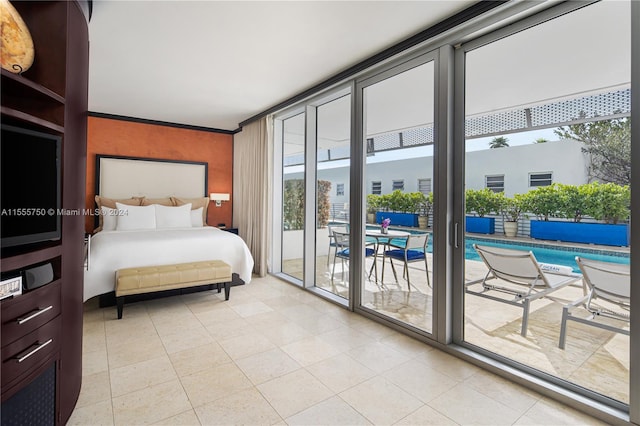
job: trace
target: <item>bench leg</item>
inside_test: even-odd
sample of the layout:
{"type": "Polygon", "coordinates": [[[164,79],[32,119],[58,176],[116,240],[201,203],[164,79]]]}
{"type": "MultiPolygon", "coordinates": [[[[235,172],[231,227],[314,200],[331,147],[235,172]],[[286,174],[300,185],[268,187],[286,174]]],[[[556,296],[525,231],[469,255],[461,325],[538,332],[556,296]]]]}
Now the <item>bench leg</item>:
{"type": "Polygon", "coordinates": [[[117,315],[118,319],[121,319],[122,318],[124,302],[124,296],[121,296],[116,298],[117,304],[117,315]]]}
{"type": "Polygon", "coordinates": [[[227,301],[229,300],[230,292],[230,282],[226,282],[225,284],[224,282],[225,294],[225,300],[227,301]]]}

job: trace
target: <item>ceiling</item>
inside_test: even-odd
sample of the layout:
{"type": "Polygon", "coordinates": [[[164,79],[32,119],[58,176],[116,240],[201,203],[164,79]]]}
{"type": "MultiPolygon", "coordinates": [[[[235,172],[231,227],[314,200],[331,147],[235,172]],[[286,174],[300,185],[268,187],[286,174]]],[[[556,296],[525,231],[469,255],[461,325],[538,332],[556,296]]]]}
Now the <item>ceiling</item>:
{"type": "Polygon", "coordinates": [[[239,123],[293,96],[472,5],[475,1],[447,0],[443,1],[188,1],[98,1],[93,3],[93,14],[89,25],[90,37],[89,109],[93,112],[234,131],[239,123]]]}

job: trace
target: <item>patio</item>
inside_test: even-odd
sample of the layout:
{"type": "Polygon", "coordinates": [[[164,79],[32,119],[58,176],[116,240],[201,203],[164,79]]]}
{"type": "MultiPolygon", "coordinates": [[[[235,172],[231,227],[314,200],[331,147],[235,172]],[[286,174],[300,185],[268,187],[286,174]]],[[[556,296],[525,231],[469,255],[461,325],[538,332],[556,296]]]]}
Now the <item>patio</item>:
{"type": "MultiPolygon", "coordinates": [[[[563,288],[542,299],[532,303],[527,338],[520,336],[523,309],[472,295],[465,296],[465,341],[515,361],[596,391],[614,399],[629,403],[629,337],[624,335],[573,322],[569,323],[566,350],[558,348],[562,307],[582,296],[583,290],[580,282],[576,285],[563,288]]],[[[432,293],[426,282],[426,276],[419,263],[409,265],[413,290],[407,292],[407,284],[398,268],[400,282],[396,283],[391,272],[387,270],[384,283],[375,283],[372,279],[366,282],[362,305],[389,317],[429,332],[432,328],[432,293]]],[[[335,279],[331,280],[332,256],[327,269],[327,256],[318,256],[316,260],[317,269],[316,286],[343,297],[348,297],[348,283],[342,280],[341,263],[338,259],[335,279]]],[[[481,280],[487,272],[486,266],[480,261],[466,260],[466,282],[481,280]]],[[[284,269],[290,271],[297,269],[302,272],[300,260],[287,260],[284,269]]],[[[598,320],[614,324],[615,320],[602,318],[598,320]]],[[[584,310],[576,312],[585,318],[588,313],[584,310]]],[[[367,258],[367,271],[372,267],[371,260],[367,258]]],[[[378,274],[382,267],[380,258],[378,262],[378,274]]],[[[432,261],[429,253],[430,274],[432,261]]],[[[513,296],[503,295],[507,300],[513,296]]]]}

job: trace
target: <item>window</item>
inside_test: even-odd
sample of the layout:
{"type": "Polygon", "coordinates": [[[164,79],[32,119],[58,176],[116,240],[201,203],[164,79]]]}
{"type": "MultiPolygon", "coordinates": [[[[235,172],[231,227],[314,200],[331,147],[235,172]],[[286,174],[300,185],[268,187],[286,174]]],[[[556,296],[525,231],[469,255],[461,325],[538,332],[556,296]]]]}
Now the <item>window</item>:
{"type": "Polygon", "coordinates": [[[374,181],[372,182],[371,193],[377,195],[381,195],[382,189],[382,185],[381,181],[374,181]]]}
{"type": "Polygon", "coordinates": [[[393,180],[392,183],[392,191],[398,190],[403,191],[404,191],[404,180],[393,180]]]}
{"type": "Polygon", "coordinates": [[[486,175],[485,178],[485,187],[492,190],[492,191],[497,193],[500,192],[504,192],[504,175],[486,175]]]}
{"type": "Polygon", "coordinates": [[[548,186],[552,184],[552,173],[529,173],[529,186],[532,187],[548,186]]]}
{"type": "Polygon", "coordinates": [[[336,184],[336,196],[344,196],[344,185],[343,183],[340,183],[336,184]]]}
{"type": "Polygon", "coordinates": [[[430,178],[427,178],[423,179],[418,179],[418,191],[424,194],[425,195],[429,195],[432,191],[431,183],[431,179],[430,178]]]}

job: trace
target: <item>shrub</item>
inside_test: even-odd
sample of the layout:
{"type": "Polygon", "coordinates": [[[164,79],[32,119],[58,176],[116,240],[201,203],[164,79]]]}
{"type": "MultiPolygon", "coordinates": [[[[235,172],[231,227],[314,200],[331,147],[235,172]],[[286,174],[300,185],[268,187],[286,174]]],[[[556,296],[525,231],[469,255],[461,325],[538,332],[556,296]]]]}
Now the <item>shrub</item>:
{"type": "Polygon", "coordinates": [[[420,216],[424,216],[429,217],[432,211],[433,207],[433,191],[426,195],[420,192],[416,192],[414,196],[416,200],[416,204],[417,208],[416,210],[420,216]]]}
{"type": "Polygon", "coordinates": [[[539,187],[524,194],[523,195],[522,202],[523,210],[531,213],[537,216],[539,220],[549,221],[549,217],[557,216],[562,203],[560,191],[558,189],[558,184],[553,184],[549,186],[539,187]]]}
{"type": "Polygon", "coordinates": [[[326,227],[328,223],[330,214],[330,199],[329,195],[331,190],[332,185],[330,181],[322,180],[317,180],[317,227],[320,228],[326,227]]]}
{"type": "Polygon", "coordinates": [[[394,190],[389,196],[389,210],[395,212],[409,212],[413,208],[411,199],[404,193],[400,190],[394,190]]]}
{"type": "MultiPolygon", "coordinates": [[[[284,228],[287,230],[299,230],[304,228],[304,197],[305,193],[304,180],[300,179],[292,179],[284,181],[283,202],[283,216],[284,228]]],[[[331,189],[331,181],[319,180],[317,184],[317,227],[325,227],[328,223],[330,208],[329,194],[331,189]]]]}
{"type": "Polygon", "coordinates": [[[612,183],[602,184],[598,183],[583,185],[583,191],[585,199],[585,210],[587,214],[595,219],[615,224],[621,221],[628,219],[630,212],[630,187],[627,185],[619,185],[612,183]]]}
{"type": "Polygon", "coordinates": [[[376,194],[368,194],[367,197],[367,213],[371,214],[375,214],[378,209],[380,208],[381,200],[381,196],[376,194]]]}
{"type": "Polygon", "coordinates": [[[580,222],[584,214],[586,214],[587,206],[590,197],[588,189],[589,185],[583,185],[579,186],[563,184],[557,184],[557,189],[559,192],[559,204],[557,210],[558,217],[569,219],[575,222],[580,222]]]}
{"type": "Polygon", "coordinates": [[[304,222],[304,181],[301,179],[293,179],[284,181],[283,206],[283,217],[285,229],[292,230],[298,230],[303,228],[304,222]]]}
{"type": "Polygon", "coordinates": [[[503,216],[505,221],[512,222],[516,222],[524,215],[523,206],[523,201],[524,197],[523,194],[514,194],[513,198],[506,197],[503,192],[496,194],[499,201],[499,206],[500,212],[503,216]]]}
{"type": "Polygon", "coordinates": [[[487,214],[500,212],[500,202],[502,194],[499,195],[488,188],[479,190],[469,189],[465,191],[465,209],[467,214],[474,213],[480,217],[484,217],[487,214]]]}

